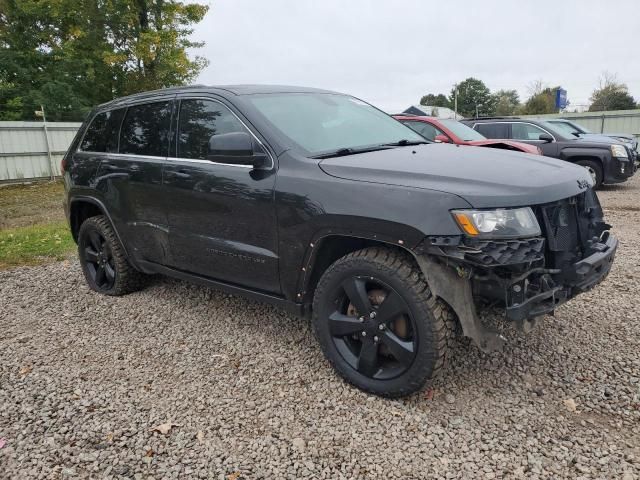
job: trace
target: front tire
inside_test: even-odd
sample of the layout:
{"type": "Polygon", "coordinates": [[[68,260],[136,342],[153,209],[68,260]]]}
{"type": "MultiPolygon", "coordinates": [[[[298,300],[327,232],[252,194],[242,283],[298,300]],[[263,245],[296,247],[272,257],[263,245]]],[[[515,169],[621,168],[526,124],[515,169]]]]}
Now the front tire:
{"type": "Polygon", "coordinates": [[[594,181],[594,189],[598,188],[603,184],[604,176],[601,164],[599,162],[592,160],[580,160],[575,163],[585,168],[586,168],[589,173],[594,181]]]}
{"type": "Polygon", "coordinates": [[[315,292],[313,304],[313,322],[314,330],[325,356],[340,375],[358,388],[381,396],[392,397],[406,396],[421,389],[429,379],[434,378],[443,368],[455,324],[454,314],[446,304],[432,296],[422,273],[411,257],[403,252],[384,248],[369,248],[349,254],[333,263],[322,275],[315,292]]]}
{"type": "Polygon", "coordinates": [[[107,295],[118,296],[142,289],[145,275],[134,269],[128,261],[124,251],[108,219],[104,215],[87,218],[82,224],[78,234],[78,251],[82,270],[88,285],[92,290],[107,295]]]}

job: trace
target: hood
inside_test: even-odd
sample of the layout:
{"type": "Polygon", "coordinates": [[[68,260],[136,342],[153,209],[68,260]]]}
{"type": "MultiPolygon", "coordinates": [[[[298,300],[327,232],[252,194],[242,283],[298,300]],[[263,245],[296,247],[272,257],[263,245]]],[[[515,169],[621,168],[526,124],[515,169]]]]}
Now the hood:
{"type": "Polygon", "coordinates": [[[465,142],[467,145],[480,146],[484,146],[494,148],[502,148],[508,150],[513,150],[538,155],[542,154],[537,146],[521,142],[502,139],[487,139],[485,140],[474,140],[465,142]]]}
{"type": "Polygon", "coordinates": [[[580,138],[590,141],[593,141],[605,143],[621,143],[630,144],[634,146],[637,145],[637,141],[633,135],[627,134],[612,134],[614,133],[598,134],[591,133],[589,134],[581,134],[580,138]]]}
{"type": "Polygon", "coordinates": [[[409,146],[320,160],[319,166],[325,173],[340,178],[359,181],[427,189],[455,194],[463,198],[474,207],[479,208],[527,206],[555,201],[581,193],[592,181],[586,169],[558,159],[498,149],[476,148],[445,144],[426,144],[428,145],[409,146]]]}

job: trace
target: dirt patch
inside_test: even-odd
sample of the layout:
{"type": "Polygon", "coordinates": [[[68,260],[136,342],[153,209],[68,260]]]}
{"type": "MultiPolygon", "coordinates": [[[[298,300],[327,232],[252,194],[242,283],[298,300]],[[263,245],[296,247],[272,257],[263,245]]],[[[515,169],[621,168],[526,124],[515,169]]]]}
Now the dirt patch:
{"type": "Polygon", "coordinates": [[[0,230],[11,228],[63,221],[64,217],[63,203],[64,193],[64,184],[60,181],[49,181],[27,184],[0,186],[0,230]]]}

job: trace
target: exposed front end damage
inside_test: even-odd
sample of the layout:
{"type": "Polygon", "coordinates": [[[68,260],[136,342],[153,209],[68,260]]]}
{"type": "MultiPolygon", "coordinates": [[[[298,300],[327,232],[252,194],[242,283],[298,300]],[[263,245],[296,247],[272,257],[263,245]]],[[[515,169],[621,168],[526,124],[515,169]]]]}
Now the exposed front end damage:
{"type": "Polygon", "coordinates": [[[603,220],[602,210],[594,191],[588,190],[582,194],[559,201],[533,207],[542,232],[540,236],[518,239],[479,240],[463,236],[427,237],[416,250],[417,259],[434,294],[448,303],[457,314],[465,336],[472,338],[483,351],[501,349],[505,340],[498,332],[484,325],[477,312],[484,307],[498,307],[504,310],[505,318],[514,322],[519,329],[529,332],[540,315],[551,314],[561,304],[601,282],[609,274],[619,242],[609,231],[610,227],[603,220]]]}

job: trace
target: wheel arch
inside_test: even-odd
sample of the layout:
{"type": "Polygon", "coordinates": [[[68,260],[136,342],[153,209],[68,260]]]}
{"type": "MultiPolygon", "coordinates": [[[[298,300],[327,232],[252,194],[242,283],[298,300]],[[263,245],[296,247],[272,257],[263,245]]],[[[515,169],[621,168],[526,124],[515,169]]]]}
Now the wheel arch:
{"type": "Polygon", "coordinates": [[[116,228],[110,215],[104,204],[98,199],[86,196],[76,196],[70,199],[69,208],[69,223],[73,239],[77,244],[80,227],[85,220],[91,217],[102,215],[106,217],[114,231],[116,236],[128,258],[125,245],[119,233],[116,228]]]}
{"type": "Polygon", "coordinates": [[[401,251],[408,253],[412,260],[418,265],[415,255],[406,245],[377,237],[364,234],[352,234],[337,233],[321,236],[310,244],[310,254],[304,263],[298,284],[298,291],[296,302],[307,304],[312,302],[314,293],[320,278],[330,265],[340,258],[355,251],[376,246],[401,251]]]}
{"type": "Polygon", "coordinates": [[[597,162],[600,166],[605,173],[605,164],[607,160],[607,156],[606,152],[602,151],[595,151],[587,149],[566,149],[562,151],[561,158],[572,163],[576,163],[582,160],[588,160],[597,162]]]}

